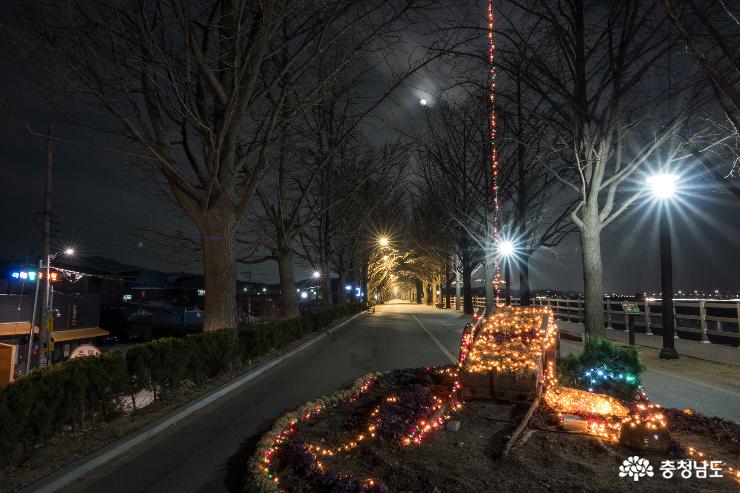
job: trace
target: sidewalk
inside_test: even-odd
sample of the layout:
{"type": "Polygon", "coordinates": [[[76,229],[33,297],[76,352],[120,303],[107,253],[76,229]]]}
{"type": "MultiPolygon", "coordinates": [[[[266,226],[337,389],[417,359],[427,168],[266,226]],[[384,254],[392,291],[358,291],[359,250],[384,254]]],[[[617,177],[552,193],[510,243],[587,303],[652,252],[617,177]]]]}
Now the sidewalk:
{"type": "MultiPolygon", "coordinates": [[[[675,348],[680,355],[726,364],[740,366],[740,348],[736,348],[717,344],[707,344],[695,341],[675,339],[675,348]]],[[[635,333],[635,341],[637,345],[659,349],[662,345],[662,335],[648,335],[641,333],[635,333]]],[[[579,336],[584,332],[583,325],[579,323],[557,320],[557,324],[561,331],[574,335],[579,336]]],[[[606,329],[606,339],[617,341],[624,344],[628,344],[628,333],[622,330],[606,329]]]]}

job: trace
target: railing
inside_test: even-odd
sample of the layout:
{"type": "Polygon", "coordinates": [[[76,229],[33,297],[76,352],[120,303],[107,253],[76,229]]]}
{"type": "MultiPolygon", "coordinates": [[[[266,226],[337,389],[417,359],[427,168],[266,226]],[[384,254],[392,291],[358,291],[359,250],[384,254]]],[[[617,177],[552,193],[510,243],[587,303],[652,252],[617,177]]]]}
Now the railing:
{"type": "MultiPolygon", "coordinates": [[[[673,317],[677,337],[700,341],[704,343],[716,343],[735,346],[740,346],[740,299],[725,300],[703,299],[675,299],[673,317]]],[[[636,302],[642,313],[630,315],[636,332],[648,335],[661,334],[662,308],[660,298],[636,302]]],[[[573,322],[583,323],[585,316],[584,299],[568,299],[535,297],[531,299],[533,305],[546,305],[552,309],[557,319],[573,322]]],[[[615,328],[625,330],[627,326],[627,316],[622,309],[621,300],[604,300],[605,324],[607,328],[615,328]]],[[[473,308],[485,307],[485,297],[473,297],[473,308]]],[[[511,298],[512,305],[519,305],[519,298],[511,298]]],[[[457,309],[454,296],[452,296],[452,308],[457,309]]]]}

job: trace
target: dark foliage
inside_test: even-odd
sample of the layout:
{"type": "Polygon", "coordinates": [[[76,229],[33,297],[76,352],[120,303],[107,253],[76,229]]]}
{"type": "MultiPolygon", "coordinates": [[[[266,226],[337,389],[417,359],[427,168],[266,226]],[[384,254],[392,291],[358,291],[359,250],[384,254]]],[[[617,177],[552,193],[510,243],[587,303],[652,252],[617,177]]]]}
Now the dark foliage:
{"type": "Polygon", "coordinates": [[[604,339],[585,337],[583,351],[577,355],[570,355],[560,358],[558,365],[559,380],[570,386],[599,393],[604,393],[622,399],[632,401],[640,390],[639,375],[646,369],[640,360],[639,354],[634,347],[616,345],[604,339]],[[596,376],[595,371],[603,372],[606,376],[596,376]],[[594,372],[592,377],[587,376],[586,371],[594,372]],[[610,375],[616,378],[606,378],[610,375]]]}

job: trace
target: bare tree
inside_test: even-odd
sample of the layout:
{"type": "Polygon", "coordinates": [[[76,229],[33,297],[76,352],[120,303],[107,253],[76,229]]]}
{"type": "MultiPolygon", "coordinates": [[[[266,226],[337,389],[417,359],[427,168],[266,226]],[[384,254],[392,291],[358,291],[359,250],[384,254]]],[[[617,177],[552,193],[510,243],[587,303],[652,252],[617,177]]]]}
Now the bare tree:
{"type": "MultiPolygon", "coordinates": [[[[702,146],[694,140],[689,146],[691,158],[701,163],[715,179],[736,197],[740,198],[739,167],[740,113],[740,91],[738,87],[740,80],[740,12],[738,5],[722,0],[684,0],[677,2],[670,0],[657,0],[671,23],[675,35],[682,45],[692,56],[710,84],[711,93],[709,98],[702,98],[703,103],[697,119],[702,146]]],[[[703,86],[702,81],[697,81],[697,86],[703,86]]]]}
{"type": "MultiPolygon", "coordinates": [[[[465,313],[472,313],[472,274],[474,266],[485,257],[484,253],[490,248],[490,242],[486,235],[489,211],[487,150],[485,106],[476,101],[475,95],[471,94],[460,101],[441,102],[429,110],[426,131],[418,147],[416,160],[422,185],[418,195],[430,200],[426,202],[436,215],[437,226],[433,229],[439,235],[451,231],[456,252],[461,260],[462,270],[465,313]]],[[[439,264],[443,266],[446,260],[439,260],[439,264]]]]}
{"type": "Polygon", "coordinates": [[[635,0],[616,2],[590,2],[585,0],[531,1],[511,0],[519,10],[511,15],[509,26],[527,18],[540,35],[532,39],[523,39],[516,33],[531,32],[532,28],[508,31],[524,46],[531,76],[526,79],[528,86],[546,100],[552,113],[545,121],[552,125],[557,135],[556,148],[569,162],[568,174],[550,166],[551,173],[578,197],[578,203],[570,215],[580,234],[583,266],[587,332],[596,336],[604,333],[601,232],[633,203],[639,195],[619,193],[625,183],[663,144],[676,128],[672,121],[667,124],[664,116],[651,112],[665,95],[648,92],[645,81],[650,68],[667,50],[665,22],[655,15],[655,5],[635,0]]]}
{"type": "Polygon", "coordinates": [[[119,137],[122,144],[113,149],[135,159],[165,183],[171,197],[201,232],[206,293],[205,331],[235,326],[235,231],[248,206],[267,165],[268,152],[276,137],[276,124],[283,113],[297,117],[322,97],[324,88],[347,63],[378,40],[406,23],[416,3],[410,0],[402,2],[377,1],[363,2],[342,1],[318,2],[288,0],[249,2],[235,0],[176,1],[170,0],[121,2],[110,0],[92,2],[22,1],[23,25],[9,34],[24,54],[34,50],[35,60],[105,118],[99,127],[119,137]],[[324,51],[341,44],[344,48],[325,78],[308,80],[309,70],[324,51]],[[300,89],[300,103],[288,107],[286,96],[300,89]]]}
{"type": "Polygon", "coordinates": [[[530,306],[529,261],[540,248],[555,248],[569,234],[576,230],[569,216],[576,202],[561,181],[554,180],[544,161],[564,172],[558,164],[560,156],[552,153],[552,143],[556,138],[553,127],[546,122],[549,110],[546,99],[528,87],[529,67],[521,46],[513,42],[505,45],[506,49],[500,50],[497,58],[502,80],[499,84],[498,107],[497,111],[501,137],[499,154],[502,165],[500,190],[502,215],[502,237],[513,242],[516,247],[512,258],[503,259],[508,271],[512,265],[518,269],[520,297],[520,305],[530,306]]]}

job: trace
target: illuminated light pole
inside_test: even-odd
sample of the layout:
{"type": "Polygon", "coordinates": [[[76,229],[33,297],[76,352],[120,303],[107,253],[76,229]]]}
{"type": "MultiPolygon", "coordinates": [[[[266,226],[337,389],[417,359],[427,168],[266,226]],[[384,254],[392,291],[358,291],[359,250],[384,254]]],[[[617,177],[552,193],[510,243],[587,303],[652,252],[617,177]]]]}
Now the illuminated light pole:
{"type": "Polygon", "coordinates": [[[675,332],[673,310],[672,254],[671,249],[670,227],[668,213],[668,202],[675,194],[678,176],[669,174],[661,174],[648,177],[648,184],[654,197],[659,201],[659,232],[662,302],[662,332],[663,342],[659,357],[663,359],[676,359],[680,356],[675,349],[674,336],[675,332]]]}
{"type": "Polygon", "coordinates": [[[508,258],[514,253],[515,247],[512,241],[508,240],[501,240],[499,243],[499,255],[505,262],[504,266],[505,298],[505,305],[511,305],[511,292],[510,269],[510,262],[508,258]]]}
{"type": "Polygon", "coordinates": [[[318,279],[322,276],[321,275],[320,271],[316,270],[315,270],[312,275],[312,276],[314,279],[318,279]]]}
{"type": "Polygon", "coordinates": [[[381,247],[385,247],[389,245],[389,239],[386,237],[382,237],[378,239],[378,242],[381,247]]]}
{"type": "MultiPolygon", "coordinates": [[[[30,373],[34,333],[34,327],[36,320],[36,316],[41,278],[41,273],[44,271],[43,258],[39,260],[39,268],[35,290],[34,301],[29,333],[29,337],[26,366],[26,374],[30,373]]],[[[51,261],[60,254],[71,256],[76,252],[71,248],[66,248],[63,252],[59,252],[47,255],[45,270],[45,286],[46,294],[45,299],[49,300],[50,283],[52,279],[50,269],[51,261]]],[[[50,318],[51,308],[48,304],[42,311],[42,316],[46,318],[47,322],[46,327],[46,332],[47,344],[51,339],[51,330],[53,330],[53,325],[48,322],[50,318]]]]}

